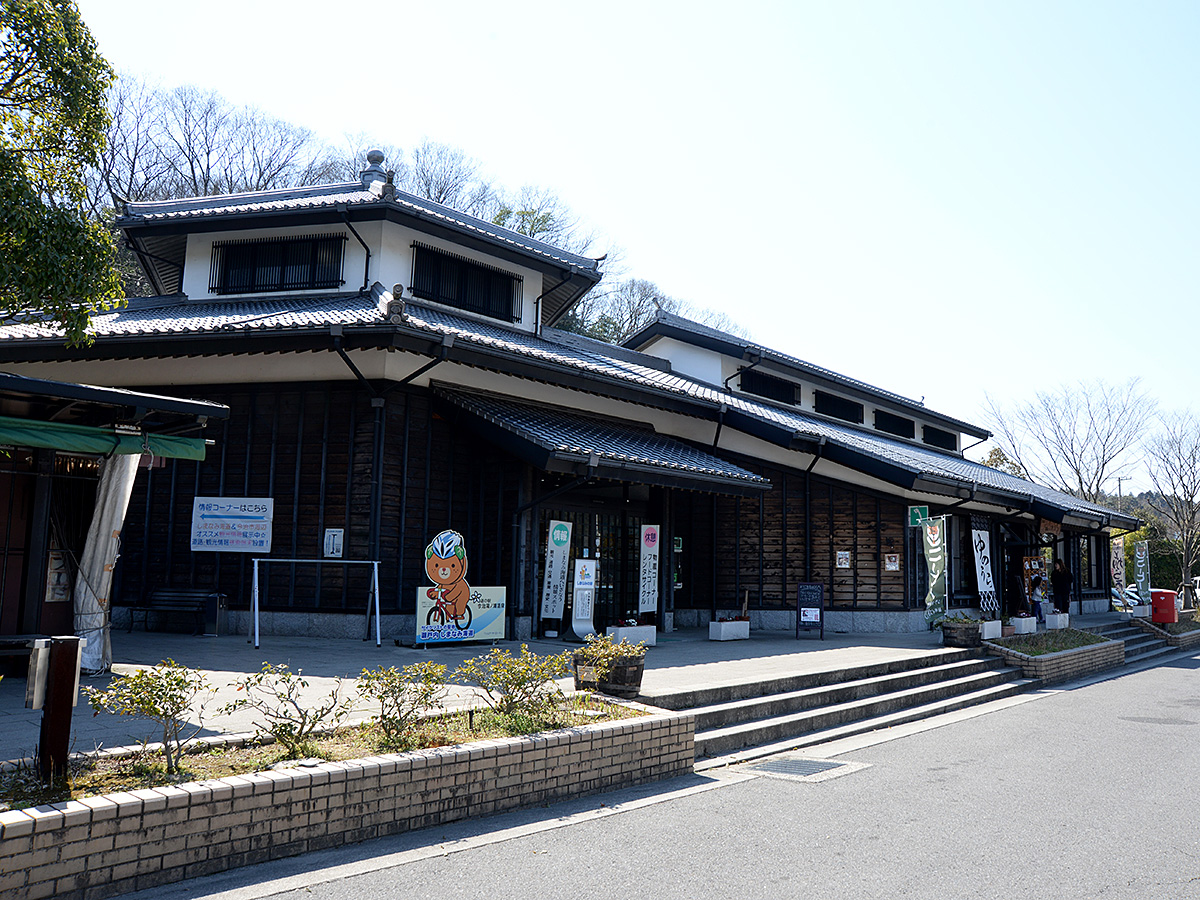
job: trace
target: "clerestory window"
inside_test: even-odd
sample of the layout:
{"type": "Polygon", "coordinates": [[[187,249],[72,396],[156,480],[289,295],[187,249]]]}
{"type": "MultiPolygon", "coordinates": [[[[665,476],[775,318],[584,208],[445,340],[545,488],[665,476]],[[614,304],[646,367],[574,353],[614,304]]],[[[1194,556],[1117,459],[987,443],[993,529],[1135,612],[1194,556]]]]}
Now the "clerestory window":
{"type": "Polygon", "coordinates": [[[338,288],[343,284],[342,267],[346,237],[343,233],[289,237],[226,241],[213,244],[210,268],[209,291],[215,294],[232,294],[338,288]]]}
{"type": "Polygon", "coordinates": [[[521,294],[523,279],[518,275],[419,243],[415,241],[412,245],[414,255],[411,291],[415,297],[445,304],[463,310],[510,322],[521,321],[521,294]]]}

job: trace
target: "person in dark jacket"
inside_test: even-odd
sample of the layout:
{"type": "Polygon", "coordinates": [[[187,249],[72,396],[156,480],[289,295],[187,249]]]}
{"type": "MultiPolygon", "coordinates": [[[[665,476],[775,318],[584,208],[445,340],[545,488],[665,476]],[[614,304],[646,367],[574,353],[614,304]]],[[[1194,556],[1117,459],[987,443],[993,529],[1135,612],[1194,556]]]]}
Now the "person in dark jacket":
{"type": "Polygon", "coordinates": [[[1062,612],[1069,612],[1072,581],[1071,575],[1061,558],[1055,558],[1050,578],[1054,603],[1056,609],[1062,612]]]}

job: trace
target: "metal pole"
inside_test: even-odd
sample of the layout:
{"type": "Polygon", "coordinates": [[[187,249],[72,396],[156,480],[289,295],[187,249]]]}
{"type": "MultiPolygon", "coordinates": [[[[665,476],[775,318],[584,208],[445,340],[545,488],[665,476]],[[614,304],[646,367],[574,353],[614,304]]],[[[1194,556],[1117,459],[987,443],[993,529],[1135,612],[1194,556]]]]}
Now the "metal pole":
{"type": "Polygon", "coordinates": [[[253,617],[253,641],[255,649],[259,649],[260,644],[259,621],[259,564],[260,560],[256,558],[252,560],[253,565],[252,574],[252,595],[253,617]]]}
{"type": "Polygon", "coordinates": [[[380,607],[379,596],[379,561],[373,561],[373,590],[375,610],[376,640],[376,646],[380,647],[381,643],[380,607]]]}

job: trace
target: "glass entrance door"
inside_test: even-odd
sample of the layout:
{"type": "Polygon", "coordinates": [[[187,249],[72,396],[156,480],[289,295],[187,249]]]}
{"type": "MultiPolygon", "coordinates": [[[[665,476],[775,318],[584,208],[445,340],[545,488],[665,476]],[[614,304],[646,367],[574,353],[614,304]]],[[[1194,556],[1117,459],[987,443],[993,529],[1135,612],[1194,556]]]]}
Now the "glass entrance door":
{"type": "Polygon", "coordinates": [[[623,619],[637,618],[640,532],[644,517],[627,513],[585,512],[566,510],[543,510],[541,515],[539,549],[539,590],[544,576],[544,552],[550,520],[572,522],[571,561],[568,578],[566,622],[571,619],[574,559],[586,558],[599,561],[599,576],[594,602],[593,625],[599,632],[623,619]]]}

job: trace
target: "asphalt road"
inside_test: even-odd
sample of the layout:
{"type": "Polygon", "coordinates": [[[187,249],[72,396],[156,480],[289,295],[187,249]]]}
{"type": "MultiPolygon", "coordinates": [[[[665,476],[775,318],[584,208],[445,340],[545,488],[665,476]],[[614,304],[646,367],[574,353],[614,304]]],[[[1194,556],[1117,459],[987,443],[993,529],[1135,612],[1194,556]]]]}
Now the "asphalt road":
{"type": "MultiPolygon", "coordinates": [[[[411,834],[224,874],[131,897],[320,900],[451,898],[657,898],[918,898],[1200,899],[1200,821],[1193,798],[1200,744],[1200,655],[1068,690],[1054,691],[1025,703],[878,744],[850,749],[830,761],[848,764],[803,781],[741,766],[696,775],[660,785],[411,834]]],[[[811,758],[820,755],[809,750],[772,759],[811,758]]]]}

